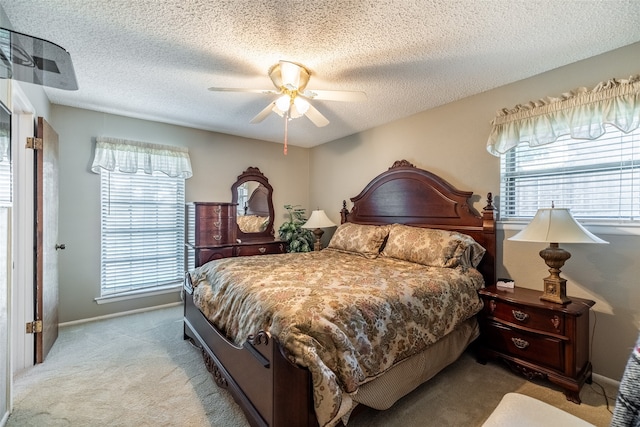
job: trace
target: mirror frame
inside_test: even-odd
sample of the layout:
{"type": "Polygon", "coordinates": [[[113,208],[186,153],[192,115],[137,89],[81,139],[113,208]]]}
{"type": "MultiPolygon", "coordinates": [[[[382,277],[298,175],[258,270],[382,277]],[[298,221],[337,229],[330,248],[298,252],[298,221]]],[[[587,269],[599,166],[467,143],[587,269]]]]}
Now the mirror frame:
{"type": "MultiPolygon", "coordinates": [[[[237,233],[237,238],[244,242],[246,240],[252,240],[268,238],[273,239],[274,237],[274,209],[272,196],[273,192],[273,189],[264,175],[257,167],[250,167],[237,177],[237,181],[231,186],[232,196],[232,203],[238,205],[238,187],[244,183],[250,181],[255,181],[263,185],[268,190],[268,200],[269,220],[264,231],[251,233],[244,233],[236,223],[237,233]]],[[[240,208],[238,208],[238,212],[240,212],[240,208]]]]}

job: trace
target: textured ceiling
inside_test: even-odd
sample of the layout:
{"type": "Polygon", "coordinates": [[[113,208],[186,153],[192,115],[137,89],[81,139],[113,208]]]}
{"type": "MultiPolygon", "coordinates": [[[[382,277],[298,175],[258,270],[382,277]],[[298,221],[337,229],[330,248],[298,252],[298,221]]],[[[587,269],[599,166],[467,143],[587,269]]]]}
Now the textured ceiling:
{"type": "Polygon", "coordinates": [[[314,1],[270,0],[0,0],[14,30],[52,41],[70,51],[80,89],[74,92],[45,88],[52,103],[129,116],[282,143],[284,131],[283,119],[273,113],[259,125],[248,122],[274,98],[272,94],[209,92],[208,86],[272,90],[267,70],[281,59],[304,64],[312,73],[308,89],[365,91],[368,100],[356,103],[314,100],[312,104],[332,122],[324,128],[317,128],[304,116],[289,123],[289,144],[308,147],[327,142],[626,45],[640,41],[640,1],[506,0],[318,0],[314,1]]]}

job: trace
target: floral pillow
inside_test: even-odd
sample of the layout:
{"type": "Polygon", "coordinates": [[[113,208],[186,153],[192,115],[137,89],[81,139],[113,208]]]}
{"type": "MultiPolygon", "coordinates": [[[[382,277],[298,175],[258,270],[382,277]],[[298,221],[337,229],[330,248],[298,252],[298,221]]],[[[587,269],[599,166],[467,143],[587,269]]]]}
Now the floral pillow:
{"type": "Polygon", "coordinates": [[[265,230],[269,217],[265,217],[254,215],[246,215],[242,216],[237,216],[237,223],[241,231],[245,233],[260,232],[265,230]]]}
{"type": "Polygon", "coordinates": [[[443,230],[415,227],[398,224],[393,224],[390,229],[388,239],[381,256],[389,257],[435,267],[449,267],[453,268],[458,266],[471,267],[476,267],[485,253],[485,249],[469,236],[458,232],[443,230]]]}
{"type": "Polygon", "coordinates": [[[380,248],[388,234],[389,230],[389,226],[385,225],[383,226],[365,225],[350,223],[344,223],[339,226],[333,235],[327,247],[327,248],[345,252],[356,253],[371,259],[376,258],[379,254],[380,248]]]}

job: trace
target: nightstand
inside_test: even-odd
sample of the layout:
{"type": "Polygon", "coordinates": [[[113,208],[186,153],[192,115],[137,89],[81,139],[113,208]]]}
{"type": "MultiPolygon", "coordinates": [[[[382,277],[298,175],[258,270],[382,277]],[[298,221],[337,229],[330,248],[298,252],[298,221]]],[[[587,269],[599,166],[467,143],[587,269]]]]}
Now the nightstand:
{"type": "Polygon", "coordinates": [[[596,302],[571,296],[571,303],[561,305],[543,301],[539,299],[542,292],[526,288],[503,289],[490,286],[478,291],[485,305],[479,315],[481,331],[478,361],[484,364],[488,359],[499,358],[505,361],[511,369],[530,379],[538,378],[547,379],[563,388],[567,399],[578,404],[581,402],[579,395],[581,389],[585,382],[591,383],[592,373],[592,366],[589,360],[589,310],[596,302]]]}

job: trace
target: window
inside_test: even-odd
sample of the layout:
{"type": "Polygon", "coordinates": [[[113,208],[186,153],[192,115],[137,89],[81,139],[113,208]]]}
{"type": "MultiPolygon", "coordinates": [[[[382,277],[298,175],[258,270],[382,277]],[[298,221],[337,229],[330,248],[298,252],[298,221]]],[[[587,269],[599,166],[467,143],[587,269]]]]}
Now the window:
{"type": "Polygon", "coordinates": [[[193,175],[187,148],[97,136],[95,154],[91,170],[101,175],[101,297],[98,302],[103,298],[125,297],[136,294],[173,289],[181,283],[184,271],[184,220],[185,180],[193,175]]]}
{"type": "Polygon", "coordinates": [[[181,177],[170,177],[161,172],[154,172],[150,175],[140,171],[136,173],[124,173],[102,169],[101,174],[101,291],[102,297],[141,291],[170,288],[180,284],[184,273],[184,222],[185,180],[181,177]]]}
{"type": "Polygon", "coordinates": [[[487,150],[492,154],[501,157],[501,219],[530,218],[534,216],[538,208],[569,208],[577,219],[622,223],[640,220],[640,74],[624,79],[613,78],[599,83],[591,89],[581,87],[554,97],[550,96],[513,107],[498,110],[487,142],[487,150]]]}
{"type": "Polygon", "coordinates": [[[594,140],[573,139],[565,135],[553,143],[532,147],[526,143],[522,143],[501,156],[501,219],[532,218],[539,207],[568,207],[577,219],[629,221],[640,219],[640,129],[625,134],[612,125],[605,125],[606,133],[594,140]]]}

